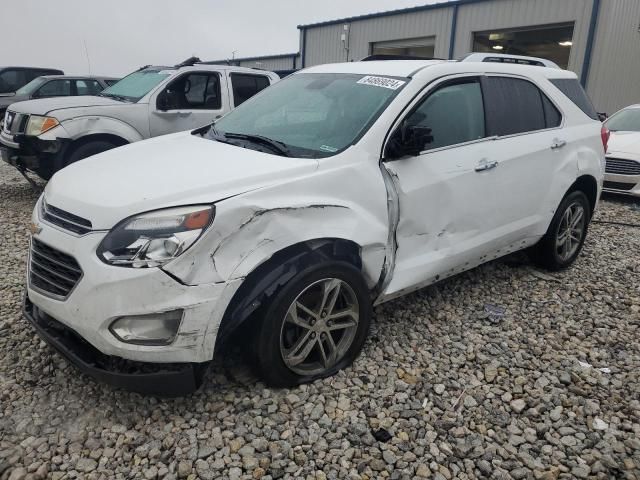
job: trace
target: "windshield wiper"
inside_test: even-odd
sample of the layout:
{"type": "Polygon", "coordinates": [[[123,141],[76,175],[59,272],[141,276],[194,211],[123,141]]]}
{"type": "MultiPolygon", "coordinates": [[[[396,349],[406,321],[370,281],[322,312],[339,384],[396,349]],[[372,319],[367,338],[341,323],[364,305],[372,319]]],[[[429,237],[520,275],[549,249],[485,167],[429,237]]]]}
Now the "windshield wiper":
{"type": "Polygon", "coordinates": [[[129,99],[125,97],[120,95],[110,94],[106,94],[101,92],[97,94],[97,96],[111,98],[122,102],[131,103],[129,99]]]}
{"type": "MultiPolygon", "coordinates": [[[[224,133],[223,136],[228,139],[235,139],[244,140],[258,144],[266,145],[281,156],[290,157],[291,153],[289,148],[285,143],[271,139],[267,137],[259,135],[235,133],[224,133]]],[[[215,127],[212,126],[213,134],[222,135],[215,130],[215,127]]]]}

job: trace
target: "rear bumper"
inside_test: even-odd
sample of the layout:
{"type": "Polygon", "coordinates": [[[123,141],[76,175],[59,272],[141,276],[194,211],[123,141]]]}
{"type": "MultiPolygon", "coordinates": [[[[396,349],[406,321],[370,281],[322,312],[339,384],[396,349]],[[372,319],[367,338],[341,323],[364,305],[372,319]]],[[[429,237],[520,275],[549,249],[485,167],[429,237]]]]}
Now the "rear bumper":
{"type": "Polygon", "coordinates": [[[30,302],[26,294],[23,309],[24,316],[37,332],[39,336],[81,371],[98,381],[136,392],[166,396],[181,396],[195,391],[200,385],[207,363],[199,364],[188,363],[182,364],[165,364],[134,362],[103,354],[68,327],[62,324],[30,302]]]}

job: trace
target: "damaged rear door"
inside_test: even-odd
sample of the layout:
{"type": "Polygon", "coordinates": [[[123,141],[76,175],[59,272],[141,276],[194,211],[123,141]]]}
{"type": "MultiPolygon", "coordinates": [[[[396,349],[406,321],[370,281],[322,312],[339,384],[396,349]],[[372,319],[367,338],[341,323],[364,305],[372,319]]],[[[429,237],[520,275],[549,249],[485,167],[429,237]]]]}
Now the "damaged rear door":
{"type": "Polygon", "coordinates": [[[464,76],[443,81],[433,88],[413,107],[390,138],[390,143],[401,129],[410,126],[429,128],[431,137],[421,153],[415,156],[407,156],[391,161],[385,158],[383,164],[393,180],[399,211],[399,218],[395,237],[397,246],[393,276],[383,293],[385,297],[392,297],[477,265],[492,249],[498,226],[502,224],[504,211],[495,210],[499,194],[495,175],[497,165],[491,155],[492,139],[487,137],[483,99],[480,78],[473,76],[464,76]]]}

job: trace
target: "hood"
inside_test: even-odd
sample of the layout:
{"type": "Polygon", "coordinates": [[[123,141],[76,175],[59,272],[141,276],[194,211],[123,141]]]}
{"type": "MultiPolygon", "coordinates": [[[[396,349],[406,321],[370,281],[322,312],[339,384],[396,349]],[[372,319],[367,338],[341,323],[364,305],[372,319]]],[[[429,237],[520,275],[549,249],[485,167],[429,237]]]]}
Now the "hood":
{"type": "Polygon", "coordinates": [[[74,108],[78,108],[112,106],[116,105],[121,106],[128,104],[111,98],[94,96],[72,96],[70,97],[57,97],[31,100],[15,103],[10,110],[21,113],[41,115],[45,115],[55,111],[74,108]]]}
{"type": "Polygon", "coordinates": [[[297,176],[312,173],[318,166],[317,160],[289,158],[273,155],[209,140],[185,131],[117,148],[75,163],[55,174],[46,187],[44,195],[48,204],[92,221],[94,229],[109,229],[124,218],[143,212],[161,208],[202,203],[211,203],[255,189],[287,181],[297,176]]]}
{"type": "Polygon", "coordinates": [[[0,108],[5,108],[14,103],[20,101],[25,97],[13,95],[4,96],[0,96],[0,108]]]}
{"type": "Polygon", "coordinates": [[[608,145],[607,155],[609,156],[623,155],[623,158],[638,160],[640,160],[640,132],[627,132],[620,131],[616,132],[611,132],[611,133],[608,145]]]}

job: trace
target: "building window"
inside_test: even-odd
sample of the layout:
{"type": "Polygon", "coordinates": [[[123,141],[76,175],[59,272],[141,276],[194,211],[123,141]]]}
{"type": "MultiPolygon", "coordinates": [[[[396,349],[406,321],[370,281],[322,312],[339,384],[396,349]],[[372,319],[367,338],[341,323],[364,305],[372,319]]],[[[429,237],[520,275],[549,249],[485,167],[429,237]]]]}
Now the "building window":
{"type": "Polygon", "coordinates": [[[433,58],[435,46],[435,37],[418,38],[397,40],[392,41],[376,42],[371,44],[371,55],[392,55],[409,56],[427,58],[433,58]]]}
{"type": "Polygon", "coordinates": [[[574,23],[561,25],[534,27],[523,29],[498,30],[489,32],[474,32],[474,39],[473,52],[498,53],[539,57],[553,61],[562,68],[567,70],[573,42],[574,23]]]}

